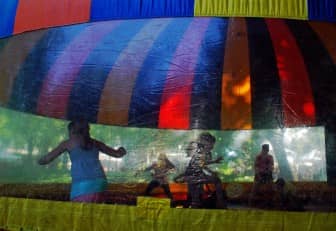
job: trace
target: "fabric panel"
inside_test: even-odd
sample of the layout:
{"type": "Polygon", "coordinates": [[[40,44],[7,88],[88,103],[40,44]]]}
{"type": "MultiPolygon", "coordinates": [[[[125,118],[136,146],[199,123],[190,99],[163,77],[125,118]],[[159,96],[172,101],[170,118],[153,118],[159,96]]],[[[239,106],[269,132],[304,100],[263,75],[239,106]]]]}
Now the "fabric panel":
{"type": "Polygon", "coordinates": [[[242,18],[230,18],[227,35],[223,71],[222,78],[221,123],[221,129],[249,129],[252,127],[251,96],[250,64],[249,57],[248,38],[246,20],[242,18]]]}
{"type": "Polygon", "coordinates": [[[251,72],[252,102],[252,115],[253,129],[272,128],[281,127],[283,126],[281,92],[280,83],[276,61],[276,57],[274,51],[273,46],[267,26],[263,19],[247,19],[247,26],[249,45],[249,52],[251,72]]]}
{"type": "Polygon", "coordinates": [[[0,24],[0,38],[8,36],[12,34],[15,20],[15,17],[17,5],[19,0],[13,0],[9,1],[1,1],[0,13],[1,17],[0,24]]]}
{"type": "Polygon", "coordinates": [[[281,18],[304,19],[308,19],[308,9],[306,0],[252,0],[248,1],[244,0],[195,0],[195,16],[219,16],[223,17],[234,16],[259,17],[277,17],[281,18]]]}
{"type": "Polygon", "coordinates": [[[307,213],[297,212],[269,211],[255,210],[209,210],[187,209],[174,209],[166,208],[165,202],[141,203],[139,207],[135,206],[111,205],[88,203],[80,203],[60,202],[39,200],[1,197],[0,200],[0,214],[6,214],[6,216],[0,216],[0,228],[17,231],[22,230],[38,230],[61,231],[67,230],[82,231],[114,230],[145,231],[152,231],[186,230],[201,231],[208,230],[213,231],[218,230],[218,227],[224,227],[228,230],[246,231],[251,230],[309,230],[313,231],[326,230],[333,230],[336,225],[336,213],[312,212],[307,213]]]}
{"type": "MultiPolygon", "coordinates": [[[[76,37],[70,37],[69,41],[64,41],[66,43],[59,57],[56,58],[50,67],[43,81],[38,99],[36,113],[50,117],[65,118],[68,112],[69,101],[71,92],[76,81],[85,62],[92,51],[103,38],[120,23],[116,21],[113,23],[107,23],[103,22],[92,26],[86,26],[80,31],[74,35],[76,37]]],[[[88,76],[89,78],[93,78],[92,76],[88,76]]]]}
{"type": "MultiPolygon", "coordinates": [[[[85,118],[89,121],[96,122],[97,118],[100,96],[107,78],[110,70],[119,67],[115,67],[115,63],[118,58],[131,40],[147,22],[144,20],[138,20],[131,23],[124,20],[122,21],[116,21],[104,22],[108,24],[105,27],[106,28],[110,27],[111,23],[118,22],[118,26],[108,33],[104,33],[108,30],[106,30],[102,25],[101,30],[104,34],[100,42],[95,45],[85,61],[81,64],[81,68],[75,79],[70,95],[67,113],[67,118],[73,119],[79,116],[85,118]],[[92,65],[92,63],[96,63],[96,65],[92,65]],[[107,54],[106,51],[110,51],[107,54]]],[[[99,21],[98,25],[102,23],[99,21]]],[[[98,37],[97,35],[93,37],[98,37]]]]}
{"type": "Polygon", "coordinates": [[[190,109],[190,128],[195,129],[220,129],[221,97],[221,87],[224,55],[225,51],[225,46],[227,35],[228,19],[218,18],[212,18],[204,37],[203,44],[212,44],[204,47],[200,51],[198,59],[196,64],[194,80],[192,88],[191,104],[190,109]]]}
{"type": "Polygon", "coordinates": [[[266,23],[271,37],[276,58],[281,88],[284,123],[285,127],[292,127],[306,125],[315,125],[315,107],[312,94],[312,90],[307,69],[305,65],[304,60],[294,38],[286,24],[282,20],[274,19],[266,19],[266,23]]]}
{"type": "Polygon", "coordinates": [[[139,18],[162,17],[189,17],[193,16],[194,4],[194,0],[159,0],[161,1],[153,0],[134,0],[130,1],[120,0],[92,0],[91,11],[91,21],[114,19],[139,18]]]}
{"type": "Polygon", "coordinates": [[[3,44],[3,49],[0,48],[0,68],[1,72],[0,85],[0,100],[3,104],[7,104],[12,93],[13,83],[20,69],[19,67],[25,62],[25,60],[33,48],[39,41],[46,32],[46,30],[43,30],[32,33],[29,33],[15,36],[15,37],[2,40],[3,44]]]}
{"type": "Polygon", "coordinates": [[[27,31],[70,24],[81,23],[89,21],[90,8],[90,0],[47,0],[49,1],[42,0],[38,0],[30,1],[20,0],[19,3],[16,14],[14,32],[15,34],[27,31]]]}
{"type": "Polygon", "coordinates": [[[336,93],[334,87],[336,83],[335,75],[336,77],[336,67],[326,48],[312,28],[309,24],[303,23],[300,21],[287,21],[287,24],[291,32],[297,39],[298,46],[304,58],[309,75],[316,108],[316,125],[325,125],[326,123],[332,126],[336,123],[336,117],[335,113],[336,109],[336,101],[335,103],[336,93]],[[319,63],[319,65],[315,64],[319,63]]]}
{"type": "Polygon", "coordinates": [[[154,42],[150,51],[149,51],[141,69],[137,77],[133,90],[129,111],[129,125],[143,127],[157,127],[159,118],[159,114],[161,99],[169,68],[172,62],[173,56],[183,35],[192,21],[194,19],[184,19],[182,20],[174,19],[167,25],[154,42]],[[163,59],[159,59],[156,57],[164,57],[163,59]]]}
{"type": "Polygon", "coordinates": [[[336,48],[335,44],[336,38],[336,26],[334,23],[316,22],[309,22],[310,25],[314,31],[318,36],[321,41],[323,42],[324,46],[328,51],[328,52],[334,63],[336,66],[336,48]]]}
{"type": "Polygon", "coordinates": [[[36,44],[26,57],[25,62],[21,65],[13,83],[13,89],[18,89],[11,92],[11,96],[9,100],[9,105],[14,109],[29,112],[35,112],[40,92],[43,85],[43,82],[46,77],[49,70],[58,57],[63,52],[54,52],[50,55],[47,51],[63,51],[70,41],[83,29],[84,25],[78,25],[68,28],[64,28],[62,27],[48,30],[36,44]]]}
{"type": "Polygon", "coordinates": [[[150,51],[155,41],[160,34],[173,19],[174,18],[165,18],[167,19],[153,20],[149,20],[137,34],[132,38],[127,46],[118,57],[114,64],[114,68],[109,71],[104,87],[102,90],[97,121],[99,123],[107,124],[128,125],[128,119],[129,107],[136,79],[140,71],[149,51],[150,51]]]}
{"type": "Polygon", "coordinates": [[[336,1],[334,0],[308,0],[309,14],[309,19],[316,20],[324,20],[336,22],[336,1]]]}
{"type": "Polygon", "coordinates": [[[210,19],[194,19],[193,20],[180,42],[172,59],[172,63],[176,64],[180,63],[184,65],[182,69],[179,65],[170,65],[167,75],[168,77],[164,89],[161,104],[159,118],[159,128],[189,129],[189,123],[191,92],[195,68],[198,57],[205,32],[206,32],[210,19]]]}

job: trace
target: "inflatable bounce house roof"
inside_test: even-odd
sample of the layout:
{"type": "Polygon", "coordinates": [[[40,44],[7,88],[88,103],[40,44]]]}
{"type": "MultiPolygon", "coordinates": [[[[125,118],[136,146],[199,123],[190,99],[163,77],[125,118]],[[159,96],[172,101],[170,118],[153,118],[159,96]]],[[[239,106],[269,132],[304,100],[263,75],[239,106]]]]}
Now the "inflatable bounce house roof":
{"type": "MultiPolygon", "coordinates": [[[[85,118],[92,123],[125,127],[183,130],[197,129],[223,131],[324,126],[328,184],[336,184],[336,51],[336,0],[9,0],[0,0],[0,106],[20,112],[65,120],[71,120],[78,117],[85,118]]],[[[148,230],[149,225],[140,222],[150,219],[148,214],[140,214],[138,210],[120,207],[122,214],[131,213],[121,218],[119,226],[125,228],[127,224],[135,224],[129,230],[148,230]]],[[[233,222],[227,224],[206,222],[197,227],[190,224],[176,223],[160,218],[167,230],[179,225],[197,230],[209,228],[215,229],[219,224],[234,228],[233,222]]],[[[64,214],[54,213],[56,223],[62,223],[59,230],[72,230],[76,221],[63,222],[64,214]]],[[[8,209],[13,202],[9,199],[1,199],[0,213],[8,209]]],[[[268,214],[257,219],[266,221],[276,216],[268,214]]],[[[21,226],[32,227],[27,220],[19,220],[21,226]]],[[[325,228],[334,228],[335,223],[329,221],[324,224],[325,228]]],[[[256,219],[246,218],[240,217],[251,222],[245,227],[252,227],[256,219]]],[[[323,223],[310,222],[312,230],[323,223]]],[[[78,206],[68,204],[61,207],[70,209],[78,206]]],[[[175,213],[167,216],[174,219],[180,215],[175,213]]],[[[303,216],[299,227],[306,227],[303,216]]],[[[52,227],[44,220],[41,227],[52,227]]],[[[0,228],[6,228],[4,221],[0,221],[0,228]]],[[[18,222],[6,219],[6,224],[18,222]]],[[[81,230],[91,228],[81,225],[81,230]]],[[[27,211],[21,217],[30,216],[27,211]]],[[[201,214],[196,212],[190,219],[201,214]]],[[[99,224],[107,228],[106,222],[99,224]]],[[[275,229],[280,226],[274,223],[275,229]]]]}
{"type": "Polygon", "coordinates": [[[11,1],[1,1],[2,6],[0,10],[2,17],[0,24],[0,37],[2,37],[27,31],[49,27],[106,20],[117,19],[177,17],[209,16],[224,17],[260,17],[283,18],[310,20],[336,21],[335,4],[334,0],[254,0],[250,1],[242,0],[165,0],[161,1],[147,0],[134,0],[130,1],[114,0],[63,0],[59,1],[55,0],[46,1],[40,0],[29,1],[21,0],[15,0],[11,1]]]}
{"type": "Polygon", "coordinates": [[[41,1],[4,1],[1,9],[0,36],[5,38],[0,40],[1,80],[0,102],[4,106],[17,110],[56,118],[69,119],[80,116],[85,117],[91,122],[112,125],[183,129],[197,128],[212,129],[239,129],[287,127],[334,124],[335,98],[333,92],[336,56],[334,41],[336,36],[335,25],[331,23],[311,21],[305,19],[322,19],[331,21],[335,19],[335,5],[333,1],[272,0],[258,1],[195,1],[191,0],[175,1],[123,1],[119,0],[91,1],[41,1]],[[250,18],[226,18],[232,16],[250,16],[250,18]],[[15,36],[10,35],[36,30],[15,36]],[[284,18],[301,19],[306,20],[289,20],[284,18]]]}

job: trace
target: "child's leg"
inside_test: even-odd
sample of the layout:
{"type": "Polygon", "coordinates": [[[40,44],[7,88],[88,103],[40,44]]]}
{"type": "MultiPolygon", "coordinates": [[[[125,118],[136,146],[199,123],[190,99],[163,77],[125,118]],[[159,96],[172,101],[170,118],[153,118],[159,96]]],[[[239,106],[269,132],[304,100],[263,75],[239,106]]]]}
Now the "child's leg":
{"type": "Polygon", "coordinates": [[[146,196],[150,195],[150,194],[154,189],[160,185],[160,183],[158,181],[154,180],[152,180],[148,185],[145,192],[145,195],[148,195],[146,196]]]}
{"type": "Polygon", "coordinates": [[[204,185],[196,183],[194,184],[188,184],[188,191],[190,195],[191,199],[191,207],[194,208],[200,208],[201,206],[201,199],[200,201],[201,195],[201,187],[204,185]]]}
{"type": "Polygon", "coordinates": [[[173,197],[170,190],[169,185],[170,184],[162,184],[161,186],[163,189],[166,195],[172,200],[173,200],[173,197]]]}

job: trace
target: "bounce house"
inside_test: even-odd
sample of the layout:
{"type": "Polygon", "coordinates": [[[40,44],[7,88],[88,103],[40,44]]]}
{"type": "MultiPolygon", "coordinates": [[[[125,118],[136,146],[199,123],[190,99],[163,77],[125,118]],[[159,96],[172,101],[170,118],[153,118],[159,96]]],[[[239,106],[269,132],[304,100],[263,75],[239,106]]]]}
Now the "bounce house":
{"type": "Polygon", "coordinates": [[[0,230],[200,230],[335,230],[336,223],[336,0],[42,0],[0,0],[0,9],[0,230]],[[66,152],[47,165],[39,165],[38,160],[68,137],[67,124],[78,117],[89,121],[91,136],[115,148],[124,147],[128,153],[121,158],[99,155],[108,183],[108,198],[105,203],[82,203],[70,201],[71,161],[66,152]],[[214,206],[215,186],[209,183],[202,186],[202,206],[194,209],[189,201],[191,192],[186,182],[177,180],[185,170],[192,158],[188,153],[189,147],[203,133],[209,133],[216,139],[211,154],[217,161],[209,167],[220,180],[226,203],[225,209],[214,206]],[[255,184],[255,159],[266,143],[273,160],[271,182],[251,201],[255,184]],[[165,176],[172,195],[168,199],[163,189],[156,188],[145,197],[145,191],[152,179],[151,165],[164,156],[175,169],[165,176]],[[284,192],[290,192],[293,197],[283,200],[284,192]]]}

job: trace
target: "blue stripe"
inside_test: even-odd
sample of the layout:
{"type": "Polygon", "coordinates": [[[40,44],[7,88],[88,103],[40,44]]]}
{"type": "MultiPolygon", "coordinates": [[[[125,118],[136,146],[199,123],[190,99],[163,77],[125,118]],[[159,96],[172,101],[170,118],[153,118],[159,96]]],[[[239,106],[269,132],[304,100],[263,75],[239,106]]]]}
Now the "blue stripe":
{"type": "Polygon", "coordinates": [[[71,95],[69,100],[67,118],[72,119],[80,117],[85,118],[91,122],[96,122],[99,107],[100,97],[106,80],[115,62],[126,47],[131,39],[135,36],[148,20],[139,20],[133,21],[125,21],[116,28],[103,39],[91,53],[83,65],[74,85],[72,89],[71,95]]]}
{"type": "Polygon", "coordinates": [[[226,34],[228,26],[228,19],[217,18],[212,19],[206,33],[195,70],[195,74],[192,92],[191,104],[190,127],[197,129],[220,129],[221,99],[221,85],[225,47],[226,38],[226,34]]]}
{"type": "Polygon", "coordinates": [[[194,13],[194,0],[134,0],[130,1],[120,0],[92,0],[91,5],[91,21],[95,21],[113,19],[139,18],[160,17],[192,17],[194,13]]]}
{"type": "Polygon", "coordinates": [[[45,78],[50,68],[54,63],[58,57],[66,47],[81,30],[86,27],[85,23],[80,25],[66,27],[62,27],[51,29],[41,38],[26,59],[23,65],[22,65],[14,82],[12,93],[9,103],[9,106],[14,109],[27,112],[35,112],[40,92],[45,78]]]}
{"type": "Polygon", "coordinates": [[[0,38],[3,37],[11,35],[13,32],[14,25],[15,21],[16,11],[18,3],[18,0],[12,0],[8,1],[1,1],[0,14],[1,17],[0,22],[0,38]]]}
{"type": "Polygon", "coordinates": [[[178,45],[184,33],[192,20],[192,18],[186,18],[182,19],[174,19],[157,38],[147,56],[137,78],[131,100],[129,112],[129,125],[134,126],[157,127],[162,95],[168,70],[172,64],[171,61],[178,45]]]}
{"type": "Polygon", "coordinates": [[[308,0],[308,11],[309,19],[317,20],[336,21],[336,1],[334,0],[308,0]]]}

